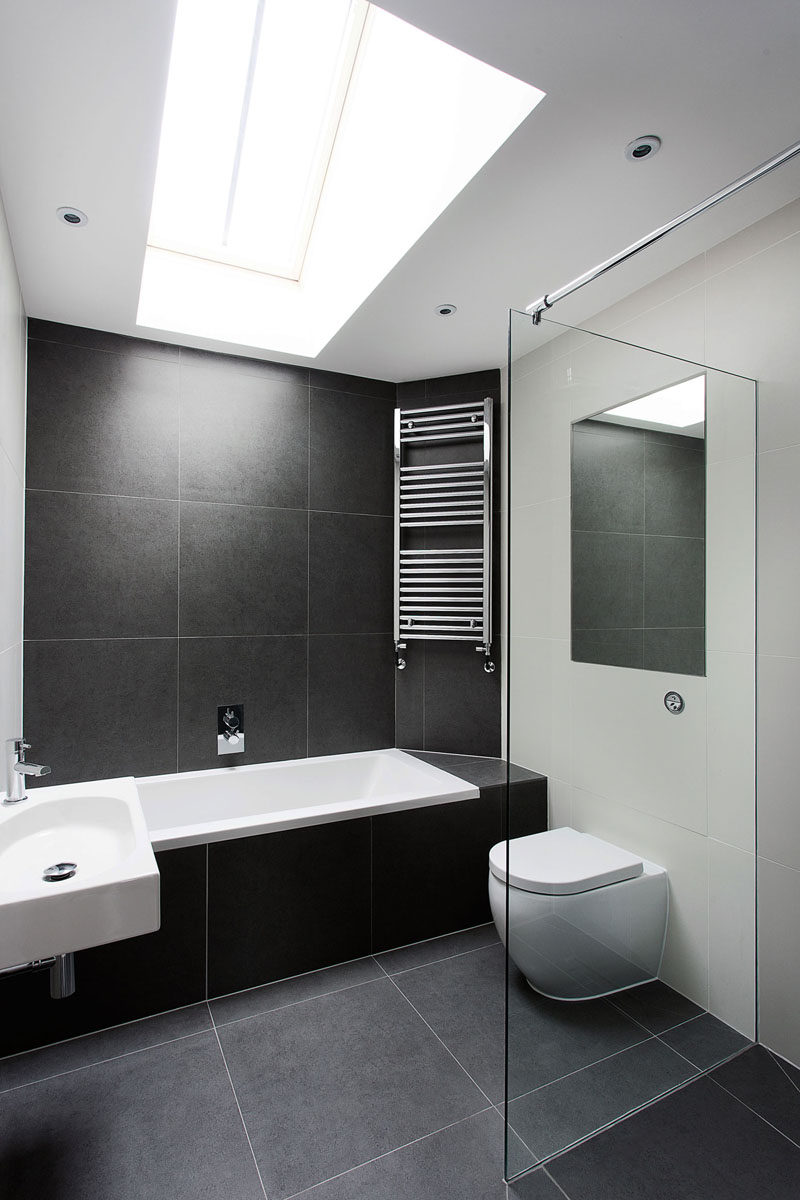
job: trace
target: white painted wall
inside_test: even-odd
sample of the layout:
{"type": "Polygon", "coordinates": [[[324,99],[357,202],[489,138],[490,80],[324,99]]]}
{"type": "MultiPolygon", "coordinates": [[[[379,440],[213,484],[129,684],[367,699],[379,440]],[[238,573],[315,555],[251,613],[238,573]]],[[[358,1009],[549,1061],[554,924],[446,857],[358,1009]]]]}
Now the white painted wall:
{"type": "MultiPolygon", "coordinates": [[[[2,206],[0,201],[0,743],[20,733],[22,726],[22,619],[25,428],[26,321],[14,259],[2,206]]],[[[5,786],[4,780],[0,779],[0,792],[5,786]]]]}

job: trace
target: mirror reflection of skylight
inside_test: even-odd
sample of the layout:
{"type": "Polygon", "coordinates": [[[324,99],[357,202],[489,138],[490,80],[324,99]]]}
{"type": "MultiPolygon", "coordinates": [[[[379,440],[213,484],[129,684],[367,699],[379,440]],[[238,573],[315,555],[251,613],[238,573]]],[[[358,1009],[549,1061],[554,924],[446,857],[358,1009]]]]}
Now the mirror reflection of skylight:
{"type": "Polygon", "coordinates": [[[484,64],[362,0],[179,0],[138,316],[139,325],[306,356],[316,354],[544,96],[540,90],[484,64]]]}
{"type": "Polygon", "coordinates": [[[683,429],[703,423],[705,419],[705,374],[695,377],[608,410],[602,415],[603,419],[616,417],[627,422],[653,424],[667,428],[683,429]]]}

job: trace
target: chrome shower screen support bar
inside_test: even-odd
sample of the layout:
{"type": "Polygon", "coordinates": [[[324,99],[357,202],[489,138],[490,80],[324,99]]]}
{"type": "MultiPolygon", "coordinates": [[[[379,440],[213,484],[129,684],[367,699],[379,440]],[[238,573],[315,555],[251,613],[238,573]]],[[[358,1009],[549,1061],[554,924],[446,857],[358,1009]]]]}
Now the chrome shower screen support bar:
{"type": "Polygon", "coordinates": [[[587,285],[655,243],[674,230],[723,201],[736,194],[754,182],[786,163],[800,154],[800,141],[792,145],[696,205],[615,255],[552,293],[548,293],[525,308],[532,317],[534,324],[540,324],[542,315],[556,303],[587,285]]]}

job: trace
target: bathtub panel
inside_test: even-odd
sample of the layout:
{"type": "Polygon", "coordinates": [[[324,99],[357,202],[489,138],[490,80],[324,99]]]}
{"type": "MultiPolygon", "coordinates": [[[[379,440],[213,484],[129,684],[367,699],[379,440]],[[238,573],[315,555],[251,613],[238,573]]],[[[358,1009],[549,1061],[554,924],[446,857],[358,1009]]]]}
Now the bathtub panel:
{"type": "Polygon", "coordinates": [[[373,820],[373,951],[381,951],[487,922],[491,919],[486,884],[486,866],[490,849],[500,838],[504,788],[488,788],[476,799],[382,815],[373,820]]]}
{"type": "Polygon", "coordinates": [[[357,819],[214,843],[209,846],[208,991],[214,997],[367,955],[370,949],[370,819],[357,819]]]}

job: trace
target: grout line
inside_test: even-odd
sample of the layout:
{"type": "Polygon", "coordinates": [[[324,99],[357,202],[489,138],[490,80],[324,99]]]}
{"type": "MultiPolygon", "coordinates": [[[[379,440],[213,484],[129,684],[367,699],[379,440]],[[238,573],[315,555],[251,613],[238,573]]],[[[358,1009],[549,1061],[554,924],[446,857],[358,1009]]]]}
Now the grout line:
{"type": "Polygon", "coordinates": [[[386,973],[381,964],[378,964],[384,972],[388,980],[395,988],[450,1056],[453,1060],[470,1080],[486,1100],[489,1106],[494,1107],[494,1105],[490,1098],[457,1058],[438,1034],[422,1015],[407,996],[402,991],[394,979],[386,973]]]}
{"type": "MultiPolygon", "coordinates": [[[[25,1088],[34,1086],[67,1075],[75,1074],[98,1066],[107,1065],[120,1059],[125,1058],[194,1038],[213,1032],[213,1026],[136,1048],[90,1062],[84,1063],[6,1088],[0,1088],[0,1095],[5,1095],[25,1088]]],[[[54,1045],[61,1045],[66,1043],[54,1043],[54,1045]]]]}
{"type": "Polygon", "coordinates": [[[211,500],[200,500],[178,497],[120,493],[88,492],[65,489],[26,487],[26,492],[48,495],[65,495],[95,498],[124,499],[129,500],[191,505],[204,505],[212,507],[235,507],[247,509],[265,509],[279,512],[316,513],[346,517],[357,517],[379,519],[390,521],[392,517],[386,513],[372,512],[356,512],[338,509],[314,509],[292,505],[277,505],[253,504],[215,499],[211,500]]]}
{"type": "Polygon", "coordinates": [[[542,1171],[564,1197],[568,1200],[570,1200],[570,1198],[566,1192],[546,1167],[541,1167],[542,1171]]]}
{"type": "Polygon", "coordinates": [[[139,1017],[72,1036],[39,1046],[35,1046],[0,1057],[0,1068],[6,1063],[14,1059],[19,1059],[29,1054],[37,1053],[57,1047],[92,1038],[102,1033],[108,1033],[179,1012],[188,1010],[204,1003],[203,1001],[195,1001],[186,1005],[182,1005],[143,1017],[139,1017]]]}
{"type": "MultiPolygon", "coordinates": [[[[205,867],[205,928],[204,951],[204,995],[205,1001],[208,1007],[209,989],[209,956],[208,952],[209,944],[209,867],[210,843],[206,842],[205,867]]],[[[213,1022],[213,1016],[209,1007],[209,1013],[213,1022]]]]}
{"type": "MultiPolygon", "coordinates": [[[[180,501],[181,493],[181,413],[183,391],[182,384],[182,371],[181,356],[179,350],[177,369],[177,494],[178,498],[177,521],[177,575],[176,598],[176,742],[175,750],[176,758],[175,772],[180,773],[180,717],[181,713],[180,692],[180,618],[181,596],[181,532],[182,526],[180,501]]],[[[206,890],[207,888],[207,870],[206,872],[206,890]]]]}
{"type": "Polygon", "coordinates": [[[795,1090],[800,1091],[800,1087],[789,1074],[786,1070],[782,1060],[777,1054],[765,1047],[767,1052],[782,1072],[786,1078],[795,1090]]]}
{"type": "Polygon", "coordinates": [[[307,595],[306,618],[306,749],[306,758],[310,757],[310,673],[311,665],[310,658],[311,614],[310,610],[311,594],[311,464],[312,447],[311,426],[311,390],[310,375],[306,393],[307,411],[307,492],[306,496],[307,512],[307,595]]]}
{"type": "MultiPolygon", "coordinates": [[[[474,947],[470,949],[456,952],[428,962],[394,971],[386,970],[382,963],[380,964],[382,968],[390,978],[420,970],[424,970],[425,968],[471,954],[477,953],[501,944],[499,937],[497,940],[478,947],[474,947]]],[[[381,953],[389,954],[395,951],[386,951],[381,953]]]]}
{"type": "Polygon", "coordinates": [[[242,1126],[257,1174],[264,1198],[264,1200],[268,1200],[266,1190],[247,1127],[241,1108],[224,1052],[216,1026],[214,1026],[213,1030],[222,1059],[242,1126]]]}
{"type": "Polygon", "coordinates": [[[333,1181],[344,1177],[362,1168],[373,1164],[449,1130],[492,1110],[495,1106],[489,1105],[443,1127],[439,1128],[363,1162],[335,1175],[319,1181],[308,1187],[285,1198],[285,1200],[294,1200],[298,1197],[307,1195],[317,1188],[333,1181]]]}
{"type": "MultiPolygon", "coordinates": [[[[800,1151],[800,1143],[796,1141],[783,1131],[776,1126],[764,1116],[727,1088],[716,1079],[711,1078],[711,1082],[713,1083],[743,1107],[750,1112],[766,1125],[771,1128],[796,1148],[800,1151]]],[[[717,1064],[718,1067],[725,1064],[717,1064]]]]}
{"type": "MultiPolygon", "coordinates": [[[[381,983],[384,979],[380,976],[375,976],[368,979],[361,980],[338,988],[293,1000],[262,1010],[226,1020],[217,1019],[212,1013],[212,1018],[215,1028],[221,1028],[259,1017],[266,1016],[286,1009],[318,1000],[373,983],[381,983]]],[[[214,997],[209,1003],[214,1001],[225,997],[214,997]]],[[[239,995],[243,993],[232,993],[229,995],[239,995]]],[[[298,976],[293,978],[303,978],[298,976]]],[[[252,989],[244,989],[248,991],[252,989]]]]}

